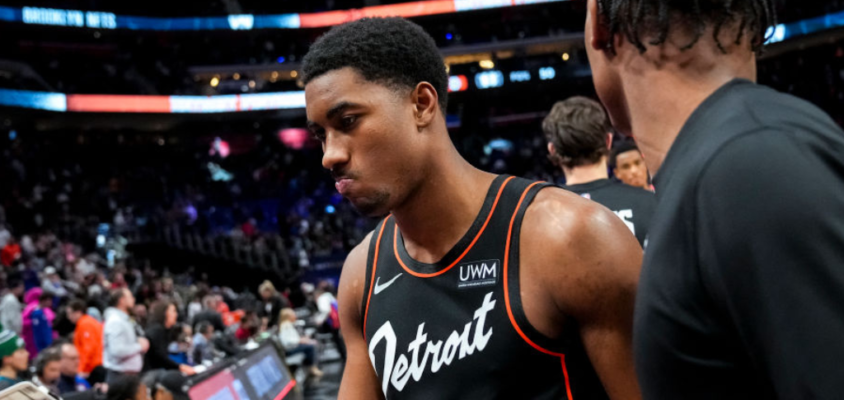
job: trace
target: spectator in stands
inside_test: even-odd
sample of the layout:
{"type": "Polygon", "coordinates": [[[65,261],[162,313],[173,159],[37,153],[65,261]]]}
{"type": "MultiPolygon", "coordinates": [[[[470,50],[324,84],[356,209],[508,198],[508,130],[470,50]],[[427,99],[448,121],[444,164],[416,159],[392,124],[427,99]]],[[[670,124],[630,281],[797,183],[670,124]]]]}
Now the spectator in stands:
{"type": "Polygon", "coordinates": [[[52,318],[48,318],[48,312],[52,313],[53,296],[49,293],[43,292],[39,297],[38,306],[31,313],[29,317],[32,331],[33,341],[35,348],[38,353],[51,346],[53,341],[53,335],[52,318]]]}
{"type": "Polygon", "coordinates": [[[620,143],[612,150],[609,162],[615,176],[624,183],[631,186],[653,191],[648,180],[648,171],[641,153],[636,145],[633,141],[628,140],[620,143]]]}
{"type": "Polygon", "coordinates": [[[181,294],[175,290],[174,280],[170,277],[166,277],[161,279],[161,289],[160,296],[164,298],[170,299],[176,307],[177,311],[185,310],[184,303],[181,294]]]}
{"type": "Polygon", "coordinates": [[[250,338],[251,338],[257,334],[261,325],[261,320],[258,315],[254,310],[247,310],[235,334],[236,339],[242,344],[248,342],[250,338]]]}
{"type": "Polygon", "coordinates": [[[147,324],[148,312],[147,308],[145,304],[136,304],[133,309],[133,313],[132,314],[134,318],[136,323],[140,326],[146,326],[147,324]]]}
{"type": "Polygon", "coordinates": [[[152,400],[190,400],[186,392],[185,393],[186,381],[186,377],[185,377],[176,371],[167,371],[160,374],[157,378],[157,383],[155,387],[152,391],[152,400]]]}
{"type": "Polygon", "coordinates": [[[36,375],[33,379],[33,383],[44,388],[48,389],[51,394],[58,398],[61,398],[58,386],[60,377],[61,367],[61,354],[58,348],[54,347],[50,347],[42,351],[35,359],[35,369],[36,375]]]}
{"type": "Polygon", "coordinates": [[[342,359],[346,361],[346,355],[345,346],[340,336],[340,330],[337,301],[334,295],[334,287],[332,283],[328,281],[320,281],[314,294],[317,308],[317,313],[315,317],[315,321],[321,332],[332,334],[332,340],[337,347],[342,359]]]}
{"type": "Polygon", "coordinates": [[[112,291],[109,301],[110,308],[105,311],[104,338],[103,345],[104,349],[103,356],[103,365],[107,370],[107,382],[110,386],[119,377],[125,375],[136,375],[140,373],[143,367],[143,356],[149,348],[149,341],[144,338],[138,338],[135,328],[127,312],[133,308],[135,299],[130,290],[121,288],[112,291]]]}
{"type": "Polygon", "coordinates": [[[76,325],[74,333],[74,344],[79,356],[79,373],[86,377],[92,372],[94,368],[102,364],[103,350],[103,325],[91,316],[86,313],[86,307],[84,302],[80,300],[75,300],[71,302],[66,310],[68,319],[76,325]]]}
{"type": "Polygon", "coordinates": [[[290,307],[289,301],[280,295],[273,284],[269,280],[265,280],[259,287],[259,291],[262,301],[262,306],[259,312],[259,317],[267,319],[267,327],[273,327],[277,326],[281,309],[290,307]]]}
{"type": "Polygon", "coordinates": [[[44,271],[45,279],[42,279],[42,290],[47,293],[55,297],[54,304],[58,304],[61,299],[68,296],[68,292],[57,271],[54,267],[48,266],[44,271]]]}
{"type": "Polygon", "coordinates": [[[204,321],[196,325],[196,332],[193,338],[193,352],[192,356],[195,365],[202,365],[204,361],[214,361],[214,345],[212,340],[215,331],[214,326],[208,322],[204,321]]]}
{"type": "Polygon", "coordinates": [[[195,294],[192,298],[187,307],[187,321],[193,321],[196,315],[201,312],[203,308],[201,300],[201,295],[195,294]]]}
{"type": "Polygon", "coordinates": [[[146,334],[149,341],[149,349],[144,358],[144,370],[146,371],[159,369],[178,370],[185,374],[191,375],[194,374],[193,368],[185,364],[180,364],[170,359],[168,350],[170,341],[170,333],[172,328],[176,325],[178,318],[178,313],[175,303],[168,301],[160,301],[152,305],[149,320],[149,324],[146,330],[146,334]]]}
{"type": "Polygon", "coordinates": [[[31,360],[37,356],[38,350],[35,344],[35,340],[33,334],[33,330],[31,316],[34,311],[39,308],[39,298],[44,291],[38,286],[27,291],[24,297],[25,306],[22,315],[22,337],[24,341],[31,360]]]}
{"type": "Polygon", "coordinates": [[[14,275],[10,275],[7,280],[9,289],[0,303],[0,324],[2,324],[2,329],[6,329],[11,331],[20,336],[22,329],[22,305],[19,299],[23,295],[25,286],[20,276],[14,275]]]}
{"type": "Polygon", "coordinates": [[[6,245],[0,251],[0,260],[4,266],[9,267],[13,265],[21,256],[21,248],[14,237],[10,237],[6,245]]]}
{"type": "Polygon", "coordinates": [[[86,391],[91,389],[90,383],[79,373],[80,363],[80,354],[72,343],[65,342],[60,345],[61,358],[60,363],[60,377],[57,385],[61,395],[65,395],[70,393],[86,391]]]}
{"type": "Polygon", "coordinates": [[[308,373],[316,377],[323,377],[323,372],[317,368],[315,362],[317,341],[311,338],[301,336],[295,325],[297,318],[294,310],[290,308],[285,308],[280,311],[279,339],[285,349],[287,357],[301,353],[306,355],[302,365],[308,368],[308,373]]]}
{"type": "Polygon", "coordinates": [[[109,382],[109,385],[106,400],[150,400],[148,396],[148,388],[141,382],[141,378],[136,374],[134,375],[125,375],[117,376],[109,382]]]}
{"type": "Polygon", "coordinates": [[[193,332],[192,327],[188,324],[179,324],[178,327],[170,330],[178,330],[178,335],[175,341],[171,342],[168,347],[168,350],[170,359],[180,364],[194,365],[192,360],[193,336],[193,332]]]}
{"type": "Polygon", "coordinates": [[[222,314],[217,310],[219,301],[215,295],[206,295],[203,300],[204,310],[200,312],[193,318],[192,325],[195,331],[197,324],[204,321],[209,323],[213,326],[215,330],[221,332],[225,331],[226,327],[223,321],[222,314]]]}
{"type": "Polygon", "coordinates": [[[24,341],[17,335],[13,332],[8,330],[3,330],[0,334],[0,364],[0,390],[3,390],[20,382],[20,374],[26,371],[28,367],[29,354],[25,347],[24,341]]]}

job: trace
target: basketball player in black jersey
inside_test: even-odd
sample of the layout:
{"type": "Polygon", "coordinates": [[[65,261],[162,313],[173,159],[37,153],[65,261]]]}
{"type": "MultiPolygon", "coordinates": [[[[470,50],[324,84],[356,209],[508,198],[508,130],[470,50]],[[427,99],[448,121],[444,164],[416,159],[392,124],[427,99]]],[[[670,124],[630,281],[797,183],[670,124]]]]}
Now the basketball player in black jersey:
{"type": "Polygon", "coordinates": [[[769,27],[776,24],[774,0],[588,0],[585,38],[596,90],[618,131],[634,136],[652,173],[658,204],[650,229],[636,302],[634,337],[636,365],[644,398],[655,399],[844,399],[844,254],[844,133],[828,115],[808,102],[756,84],[756,52],[763,47],[769,27]],[[767,169],[777,159],[776,173],[767,169]]]}
{"type": "Polygon", "coordinates": [[[394,19],[364,19],[334,28],[313,45],[303,64],[309,128],[324,145],[323,165],[335,176],[337,189],[362,213],[383,218],[373,233],[351,252],[344,265],[339,290],[341,327],[349,355],[340,391],[340,399],[463,399],[638,399],[639,395],[632,362],[631,345],[632,308],[642,250],[620,219],[604,208],[571,193],[544,184],[506,176],[496,176],[474,168],[460,156],[450,140],[445,121],[447,78],[443,61],[432,38],[412,22],[394,19]]]}
{"type": "Polygon", "coordinates": [[[563,170],[566,180],[564,188],[601,204],[608,208],[621,218],[642,246],[647,236],[647,231],[656,203],[653,193],[609,180],[607,157],[612,141],[611,125],[603,107],[596,101],[578,96],[556,103],[547,117],[543,121],[542,127],[548,146],[550,161],[563,170]]]}
{"type": "Polygon", "coordinates": [[[649,182],[648,170],[641,153],[633,140],[626,140],[614,145],[609,158],[609,165],[613,172],[614,176],[627,185],[644,189],[650,191],[654,191],[649,182]]]}

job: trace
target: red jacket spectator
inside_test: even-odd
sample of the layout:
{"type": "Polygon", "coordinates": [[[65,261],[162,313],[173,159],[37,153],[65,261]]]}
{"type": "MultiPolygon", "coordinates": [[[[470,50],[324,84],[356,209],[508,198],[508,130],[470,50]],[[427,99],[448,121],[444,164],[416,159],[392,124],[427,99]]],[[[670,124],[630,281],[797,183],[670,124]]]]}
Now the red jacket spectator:
{"type": "Polygon", "coordinates": [[[12,241],[5,246],[0,253],[0,261],[2,261],[3,265],[7,267],[11,266],[21,255],[21,249],[20,245],[16,242],[12,241]]]}
{"type": "Polygon", "coordinates": [[[79,372],[85,374],[90,374],[93,369],[102,364],[103,348],[103,325],[92,317],[87,314],[78,319],[74,336],[74,343],[79,353],[79,372]]]}

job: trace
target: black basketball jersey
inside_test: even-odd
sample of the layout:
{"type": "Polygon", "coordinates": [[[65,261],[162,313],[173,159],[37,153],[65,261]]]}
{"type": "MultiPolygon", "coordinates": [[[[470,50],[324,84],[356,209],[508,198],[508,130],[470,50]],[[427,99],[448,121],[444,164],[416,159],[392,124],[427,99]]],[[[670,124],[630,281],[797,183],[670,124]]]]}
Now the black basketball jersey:
{"type": "Polygon", "coordinates": [[[643,246],[648,233],[648,229],[656,207],[656,196],[651,192],[607,179],[602,179],[582,184],[561,186],[565,189],[592,200],[606,207],[615,213],[635,235],[641,246],[643,246]]]}
{"type": "Polygon", "coordinates": [[[386,399],[448,400],[535,399],[607,399],[606,394],[585,353],[574,320],[565,328],[563,337],[553,341],[537,331],[529,324],[522,308],[519,284],[519,244],[521,223],[526,210],[538,192],[549,185],[500,175],[493,182],[480,212],[464,237],[437,264],[425,264],[412,259],[405,250],[401,233],[393,217],[388,217],[377,226],[370,245],[363,303],[363,331],[371,361],[386,399]]]}

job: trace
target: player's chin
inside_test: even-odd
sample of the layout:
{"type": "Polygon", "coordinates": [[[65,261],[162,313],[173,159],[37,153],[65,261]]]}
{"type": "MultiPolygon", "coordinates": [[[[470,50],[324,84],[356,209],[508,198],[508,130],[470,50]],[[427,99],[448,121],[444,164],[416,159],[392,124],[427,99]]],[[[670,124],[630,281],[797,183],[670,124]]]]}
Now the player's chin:
{"type": "Polygon", "coordinates": [[[373,197],[352,197],[348,198],[355,209],[361,214],[368,217],[376,218],[385,216],[389,214],[389,207],[385,198],[378,196],[373,197]]]}

